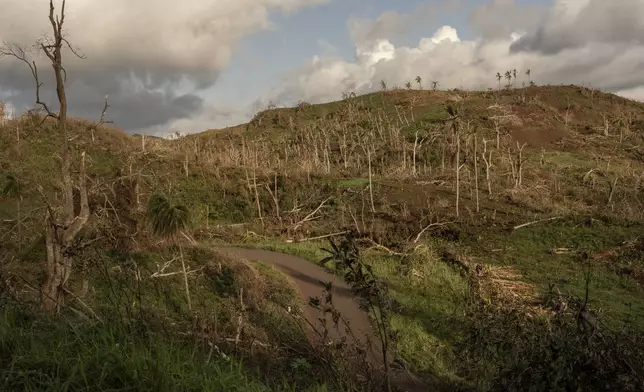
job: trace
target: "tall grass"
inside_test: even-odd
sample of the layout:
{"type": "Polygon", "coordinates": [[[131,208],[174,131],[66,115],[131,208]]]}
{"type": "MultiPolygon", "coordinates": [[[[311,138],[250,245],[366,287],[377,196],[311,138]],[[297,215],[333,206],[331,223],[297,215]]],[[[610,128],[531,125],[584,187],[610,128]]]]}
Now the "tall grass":
{"type": "Polygon", "coordinates": [[[117,325],[75,325],[58,320],[54,321],[27,311],[5,301],[0,317],[0,390],[9,391],[230,391],[272,391],[269,387],[245,374],[240,363],[204,353],[189,342],[175,339],[167,339],[152,335],[128,333],[117,325]]]}

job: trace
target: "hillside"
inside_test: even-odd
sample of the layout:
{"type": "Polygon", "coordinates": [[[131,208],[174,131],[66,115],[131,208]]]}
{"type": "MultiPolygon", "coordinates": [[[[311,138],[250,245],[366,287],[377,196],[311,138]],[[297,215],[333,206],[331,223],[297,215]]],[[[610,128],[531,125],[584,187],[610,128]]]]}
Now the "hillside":
{"type": "MultiPolygon", "coordinates": [[[[91,218],[82,233],[69,288],[83,298],[82,313],[89,307],[103,319],[117,319],[130,330],[143,326],[157,340],[170,344],[193,338],[194,328],[211,331],[209,343],[195,343],[195,353],[167,351],[190,362],[194,355],[208,356],[214,344],[254,368],[248,386],[281,390],[281,372],[287,372],[288,387],[342,389],[332,382],[346,367],[315,374],[309,368],[320,356],[301,354],[308,343],[278,308],[299,305],[291,283],[276,280],[279,272],[249,260],[230,259],[211,249],[226,245],[271,249],[317,261],[326,256],[318,248],[349,231],[357,236],[363,259],[389,288],[390,322],[399,355],[406,366],[436,390],[564,390],[571,388],[601,390],[643,386],[636,370],[644,363],[636,347],[644,347],[639,331],[644,327],[644,286],[642,184],[644,164],[644,104],[578,86],[535,86],[486,92],[393,90],[347,97],[339,102],[260,111],[247,125],[189,135],[175,140],[131,136],[107,125],[94,129],[85,120],[73,120],[71,134],[75,168],[85,150],[91,218]],[[149,196],[161,192],[190,211],[192,225],[187,235],[173,242],[154,239],[145,218],[149,196]],[[186,248],[194,312],[187,311],[180,274],[163,282],[151,276],[176,255],[179,242],[186,248]],[[244,348],[229,343],[244,313],[244,348]],[[256,349],[256,340],[279,348],[279,358],[272,358],[270,349],[256,349]],[[577,326],[579,320],[594,319],[591,333],[577,326]],[[238,300],[240,286],[247,288],[248,304],[238,300]]],[[[25,318],[37,317],[39,277],[45,255],[43,221],[46,210],[42,195],[60,201],[60,176],[57,161],[62,145],[55,122],[27,113],[0,126],[0,169],[4,181],[9,174],[20,181],[20,192],[5,195],[0,202],[0,272],[4,302],[13,304],[0,331],[1,347],[19,347],[31,353],[2,365],[37,367],[37,348],[24,342],[25,318]]],[[[197,383],[206,371],[196,366],[176,371],[197,383]]],[[[84,325],[82,331],[104,343],[73,311],[64,316],[84,325]]],[[[42,329],[63,340],[65,325],[42,329]]],[[[192,388],[167,379],[158,388],[192,388]]],[[[77,383],[76,369],[64,376],[77,383]]],[[[146,386],[136,373],[130,377],[146,386]]]]}

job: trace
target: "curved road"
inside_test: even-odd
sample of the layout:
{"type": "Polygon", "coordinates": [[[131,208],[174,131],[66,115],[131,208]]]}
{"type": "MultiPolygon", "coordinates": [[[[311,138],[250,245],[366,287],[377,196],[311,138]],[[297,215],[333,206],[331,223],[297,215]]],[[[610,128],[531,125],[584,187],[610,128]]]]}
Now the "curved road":
{"type": "MultiPolygon", "coordinates": [[[[359,304],[348,285],[339,277],[328,272],[321,267],[303,258],[277,252],[255,249],[224,247],[217,248],[225,253],[251,261],[259,261],[273,265],[292,279],[296,284],[301,296],[307,301],[311,297],[323,297],[323,285],[319,282],[333,282],[333,303],[336,308],[349,323],[355,337],[361,344],[369,339],[374,343],[368,359],[382,365],[382,356],[379,346],[376,329],[372,327],[368,314],[360,309],[359,304]]],[[[428,391],[427,387],[417,378],[404,372],[391,373],[392,384],[404,391],[416,392],[428,391]]],[[[320,326],[320,312],[309,306],[305,306],[304,314],[308,321],[317,327],[320,326]]],[[[344,327],[339,331],[330,328],[331,338],[335,340],[346,335],[349,341],[353,341],[344,327]]],[[[327,325],[333,326],[330,315],[327,315],[327,325]]]]}

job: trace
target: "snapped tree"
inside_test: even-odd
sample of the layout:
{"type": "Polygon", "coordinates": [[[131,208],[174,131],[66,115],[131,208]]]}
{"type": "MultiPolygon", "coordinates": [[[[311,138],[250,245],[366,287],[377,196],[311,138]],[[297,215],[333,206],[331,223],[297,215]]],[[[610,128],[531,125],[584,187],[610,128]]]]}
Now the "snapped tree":
{"type": "Polygon", "coordinates": [[[36,103],[45,113],[42,124],[49,118],[54,119],[57,124],[57,130],[63,142],[61,155],[62,205],[58,208],[51,205],[41,186],[39,189],[47,205],[46,224],[46,252],[47,256],[46,275],[42,290],[42,307],[49,311],[57,311],[60,307],[66,288],[66,284],[71,275],[73,263],[72,257],[77,235],[87,223],[90,213],[88,203],[85,174],[85,152],[81,152],[81,158],[77,185],[80,197],[80,207],[77,215],[74,206],[74,193],[75,187],[71,172],[72,160],[72,151],[69,141],[67,114],[68,107],[65,87],[66,73],[63,63],[63,49],[67,48],[76,56],[82,58],[65,37],[63,31],[66,1],[62,1],[60,12],[57,14],[52,0],[49,1],[49,16],[53,37],[46,37],[37,41],[35,48],[45,54],[50,61],[55,76],[57,97],[59,104],[58,112],[54,112],[45,102],[41,101],[40,93],[41,83],[36,62],[30,59],[25,48],[16,43],[3,42],[0,52],[0,56],[12,57],[23,62],[29,67],[36,84],[36,103]]]}

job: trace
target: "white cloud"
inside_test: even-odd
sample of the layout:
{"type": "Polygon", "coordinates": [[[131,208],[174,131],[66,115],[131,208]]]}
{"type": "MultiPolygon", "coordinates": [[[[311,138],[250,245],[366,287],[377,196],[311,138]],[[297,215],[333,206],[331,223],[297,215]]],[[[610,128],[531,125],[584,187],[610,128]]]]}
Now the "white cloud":
{"type": "MultiPolygon", "coordinates": [[[[303,7],[318,5],[329,0],[191,0],[183,3],[173,0],[93,0],[71,1],[67,2],[66,32],[73,45],[78,47],[87,58],[82,61],[67,54],[66,65],[70,95],[77,97],[76,108],[82,116],[99,110],[102,97],[108,92],[112,98],[112,114],[118,125],[128,128],[140,128],[188,117],[202,109],[203,103],[197,92],[214,84],[222,70],[226,68],[241,39],[256,32],[271,28],[270,11],[292,13],[303,7]]],[[[29,45],[50,30],[47,2],[42,0],[0,0],[0,40],[29,45]]],[[[11,99],[19,105],[33,104],[33,83],[27,70],[20,62],[1,59],[0,64],[0,89],[13,91],[11,99]]],[[[45,79],[45,86],[51,87],[51,80],[45,79]]],[[[60,6],[62,0],[55,0],[56,7],[60,6]]],[[[42,55],[38,61],[46,62],[42,55]]],[[[45,92],[44,97],[54,96],[45,92]]]]}
{"type": "Polygon", "coordinates": [[[591,83],[596,87],[631,96],[641,96],[644,86],[644,75],[641,71],[644,61],[644,31],[639,32],[644,22],[644,0],[557,0],[539,23],[520,28],[517,22],[526,18],[526,9],[536,13],[534,8],[523,9],[511,0],[494,0],[485,8],[474,8],[477,24],[484,27],[485,33],[473,40],[460,40],[456,29],[444,25],[431,37],[421,39],[416,47],[395,46],[387,39],[355,41],[357,58],[353,61],[334,58],[318,57],[295,72],[258,102],[273,101],[291,103],[300,99],[317,102],[339,99],[342,93],[348,91],[365,92],[377,89],[380,80],[386,81],[389,86],[401,86],[419,76],[427,83],[436,79],[443,88],[483,89],[497,86],[496,73],[517,69],[526,81],[523,71],[529,67],[532,71],[532,80],[542,84],[572,83],[577,84],[591,83]],[[518,20],[507,23],[517,25],[516,31],[494,30],[485,18],[494,19],[505,12],[518,20]],[[628,14],[628,9],[640,15],[636,18],[628,14]],[[609,28],[618,29],[607,35],[603,35],[609,28]],[[620,28],[620,22],[629,24],[620,28]],[[579,30],[589,34],[585,37],[579,30]]]}
{"type": "Polygon", "coordinates": [[[644,102],[644,86],[640,87],[638,87],[630,89],[622,90],[618,91],[617,94],[626,98],[632,99],[637,101],[644,102]]]}
{"type": "Polygon", "coordinates": [[[249,107],[243,108],[235,107],[230,105],[225,102],[212,102],[207,104],[199,111],[188,117],[176,119],[164,124],[157,125],[145,128],[140,131],[143,133],[163,137],[179,132],[186,133],[196,133],[211,129],[218,129],[245,123],[255,114],[249,107]]]}
{"type": "Polygon", "coordinates": [[[556,54],[568,49],[583,47],[591,43],[600,43],[638,45],[644,44],[644,0],[557,0],[547,15],[536,28],[513,46],[513,51],[527,50],[539,52],[545,54],[556,54]]]}
{"type": "Polygon", "coordinates": [[[392,11],[385,11],[375,20],[371,20],[363,18],[350,18],[348,22],[348,27],[351,38],[355,42],[375,41],[381,39],[391,39],[403,34],[416,27],[425,25],[433,21],[441,15],[447,12],[455,10],[462,0],[440,0],[422,4],[418,6],[412,11],[408,13],[400,13],[392,11]]]}
{"type": "MultiPolygon", "coordinates": [[[[66,26],[70,40],[81,48],[88,58],[75,64],[80,67],[120,67],[123,63],[132,68],[146,67],[177,71],[188,75],[193,71],[218,71],[226,66],[239,40],[253,33],[270,27],[269,10],[274,9],[291,12],[301,7],[323,3],[327,0],[242,0],[228,1],[194,0],[182,3],[174,0],[112,0],[108,2],[101,0],[67,1],[67,15],[66,26]]],[[[37,37],[49,29],[46,3],[41,0],[1,0],[3,12],[0,16],[0,39],[29,44],[37,37]]]]}

